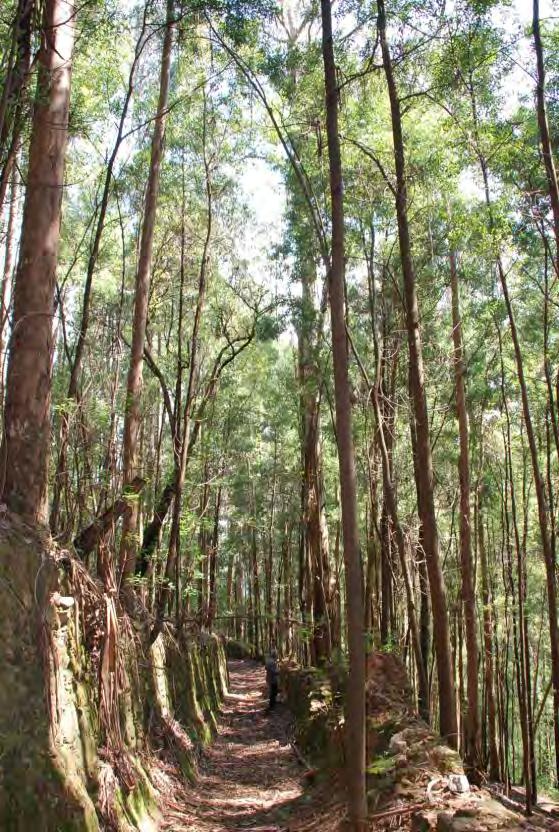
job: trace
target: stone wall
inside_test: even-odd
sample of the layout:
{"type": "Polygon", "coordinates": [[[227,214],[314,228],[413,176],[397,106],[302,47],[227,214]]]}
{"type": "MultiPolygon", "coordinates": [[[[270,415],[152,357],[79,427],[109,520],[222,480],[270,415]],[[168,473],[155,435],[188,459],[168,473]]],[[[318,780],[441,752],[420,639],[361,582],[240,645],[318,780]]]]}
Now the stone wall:
{"type": "Polygon", "coordinates": [[[148,832],[157,828],[157,794],[150,780],[151,738],[169,745],[187,777],[195,778],[198,749],[210,740],[228,680],[224,647],[217,638],[206,634],[177,636],[168,629],[150,646],[146,624],[130,619],[119,606],[116,595],[92,577],[77,559],[54,546],[48,536],[5,514],[0,519],[0,828],[8,832],[78,832],[105,829],[148,832]]]}

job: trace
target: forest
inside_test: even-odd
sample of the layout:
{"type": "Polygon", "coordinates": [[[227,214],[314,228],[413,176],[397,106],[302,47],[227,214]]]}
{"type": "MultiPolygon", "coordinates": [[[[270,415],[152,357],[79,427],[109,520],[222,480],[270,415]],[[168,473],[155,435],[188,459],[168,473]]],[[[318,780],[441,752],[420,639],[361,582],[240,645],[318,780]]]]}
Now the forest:
{"type": "Polygon", "coordinates": [[[558,619],[559,451],[559,5],[550,0],[5,0],[0,12],[0,830],[47,832],[162,830],[277,832],[344,829],[477,830],[559,828],[559,623],[558,619]]]}

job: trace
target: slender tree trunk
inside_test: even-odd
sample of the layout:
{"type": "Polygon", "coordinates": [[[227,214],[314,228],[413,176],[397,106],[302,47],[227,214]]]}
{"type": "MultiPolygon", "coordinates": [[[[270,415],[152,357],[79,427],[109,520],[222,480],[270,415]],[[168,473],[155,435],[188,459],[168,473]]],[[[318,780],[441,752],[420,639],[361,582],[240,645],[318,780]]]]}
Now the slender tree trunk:
{"type": "Polygon", "coordinates": [[[378,401],[378,389],[374,389],[372,395],[377,423],[383,468],[383,487],[390,518],[392,522],[405,590],[409,625],[418,681],[418,699],[420,706],[420,715],[429,722],[429,698],[428,681],[422,654],[420,630],[417,619],[413,584],[409,572],[406,556],[406,547],[405,536],[399,518],[388,453],[385,440],[383,419],[378,401]]]}
{"type": "Polygon", "coordinates": [[[506,426],[505,443],[506,475],[507,492],[505,502],[505,515],[509,569],[510,594],[513,601],[512,619],[513,623],[513,635],[515,658],[515,671],[517,680],[518,704],[523,750],[523,764],[526,812],[530,814],[536,799],[536,783],[533,777],[533,740],[530,687],[529,655],[527,651],[527,622],[525,612],[525,570],[523,548],[520,538],[512,456],[512,441],[510,415],[505,388],[505,376],[501,336],[499,332],[499,349],[501,369],[501,392],[506,426]],[[512,561],[512,553],[509,512],[512,522],[516,554],[516,568],[518,584],[518,602],[515,604],[515,592],[512,561]],[[510,497],[510,513],[508,509],[508,501],[510,497]]]}
{"type": "Polygon", "coordinates": [[[20,146],[21,138],[26,116],[26,89],[30,77],[33,24],[33,17],[35,9],[35,0],[19,0],[13,26],[12,53],[0,103],[0,210],[4,203],[9,181],[20,146]]]}
{"type": "Polygon", "coordinates": [[[30,67],[31,53],[31,40],[33,16],[35,5],[34,0],[18,0],[16,11],[12,26],[12,41],[9,58],[0,100],[0,161],[6,161],[6,144],[11,132],[21,127],[17,122],[17,115],[21,117],[22,107],[22,98],[27,82],[30,67]]]}
{"type": "Polygon", "coordinates": [[[459,432],[460,531],[460,555],[462,586],[462,601],[464,609],[467,655],[466,677],[467,699],[465,722],[465,762],[470,775],[477,779],[482,769],[478,692],[478,668],[479,658],[471,532],[469,443],[469,432],[466,399],[464,351],[463,347],[459,299],[458,277],[455,252],[450,251],[450,266],[455,380],[455,393],[459,432]]]}
{"type": "Polygon", "coordinates": [[[365,783],[365,663],[364,638],[363,588],[357,516],[356,478],[352,428],[351,400],[348,367],[348,349],[344,309],[345,240],[342,165],[338,125],[338,94],[333,40],[331,0],[321,0],[322,28],[322,45],[326,94],[326,120],[329,158],[331,211],[332,215],[332,244],[329,294],[332,332],[337,443],[339,460],[344,554],[346,573],[346,608],[348,628],[349,668],[346,719],[347,741],[347,773],[349,797],[349,816],[355,830],[364,829],[367,810],[365,783]]]}
{"type": "MultiPolygon", "coordinates": [[[[367,555],[364,606],[364,625],[368,638],[372,638],[377,626],[376,607],[378,603],[377,586],[377,579],[379,568],[379,551],[377,529],[377,512],[375,478],[376,474],[371,463],[371,456],[375,451],[371,448],[367,451],[368,463],[369,497],[368,515],[366,524],[367,532],[367,555]]],[[[377,443],[370,443],[371,446],[377,443]]]]}
{"type": "MultiPolygon", "coordinates": [[[[429,582],[423,536],[423,527],[420,521],[416,547],[416,559],[419,577],[420,599],[420,630],[421,646],[425,675],[428,681],[428,700],[425,704],[419,703],[420,709],[429,712],[429,724],[431,720],[432,712],[430,674],[431,643],[432,623],[429,582]]],[[[409,421],[417,499],[419,505],[420,481],[418,467],[418,460],[415,421],[413,412],[410,408],[409,421]]]]}
{"type": "Polygon", "coordinates": [[[260,578],[259,571],[258,557],[257,534],[254,515],[251,527],[251,534],[250,557],[253,592],[253,621],[254,649],[257,656],[263,649],[261,610],[260,578]]]}
{"type": "Polygon", "coordinates": [[[210,474],[209,461],[207,455],[203,467],[204,484],[200,496],[198,546],[200,558],[199,567],[197,616],[201,627],[207,619],[208,599],[208,579],[209,559],[211,542],[208,530],[208,524],[207,517],[210,501],[210,489],[209,478],[210,474]]]}
{"type": "Polygon", "coordinates": [[[219,535],[219,528],[223,489],[219,484],[215,499],[214,520],[209,557],[208,598],[206,626],[211,633],[217,609],[217,579],[218,557],[219,535]]]}
{"type": "MultiPolygon", "coordinates": [[[[505,302],[513,344],[518,382],[520,387],[522,408],[529,447],[537,501],[539,523],[546,574],[551,655],[553,680],[554,708],[555,760],[556,774],[559,780],[559,630],[557,618],[557,607],[556,566],[551,542],[546,491],[540,467],[536,437],[533,423],[524,372],[524,362],[505,271],[501,258],[497,256],[496,263],[505,302]]],[[[486,192],[488,196],[488,182],[486,178],[486,192]]]]}
{"type": "Polygon", "coordinates": [[[6,241],[2,280],[0,288],[0,408],[3,408],[4,392],[4,375],[5,359],[4,355],[5,343],[4,335],[8,319],[9,303],[8,299],[11,293],[16,238],[16,221],[18,198],[18,176],[13,175],[8,212],[8,219],[6,231],[6,241]]]}
{"type": "MultiPolygon", "coordinates": [[[[182,413],[180,413],[182,373],[182,351],[179,344],[176,390],[175,394],[176,412],[174,421],[173,452],[174,463],[173,480],[173,509],[168,551],[165,569],[166,585],[163,586],[158,599],[157,623],[152,634],[153,639],[161,626],[165,605],[169,599],[168,584],[178,578],[179,541],[183,486],[190,455],[197,434],[192,432],[193,409],[200,373],[200,329],[205,306],[210,258],[210,249],[213,227],[213,201],[211,173],[207,149],[207,97],[204,89],[203,140],[203,150],[207,212],[204,242],[199,271],[197,298],[190,342],[188,381],[182,413]]],[[[183,224],[181,260],[181,279],[180,328],[182,331],[182,314],[183,310],[182,285],[184,278],[184,215],[183,224]]],[[[216,384],[219,374],[214,372],[211,376],[206,393],[216,384]]],[[[184,185],[183,181],[183,212],[185,202],[184,185]]],[[[204,397],[200,407],[203,407],[208,397],[204,397]]],[[[200,430],[200,422],[195,429],[200,430]]],[[[160,517],[165,518],[163,512],[160,517]]]]}
{"type": "Polygon", "coordinates": [[[536,100],[538,125],[544,163],[553,218],[553,224],[556,247],[556,270],[559,270],[559,188],[549,127],[546,102],[546,76],[544,58],[540,27],[539,6],[539,0],[533,0],[533,34],[537,68],[536,100]]]}
{"type": "Polygon", "coordinates": [[[322,469],[322,454],[320,420],[320,399],[318,369],[316,363],[317,337],[315,322],[316,314],[313,298],[313,291],[316,275],[316,267],[305,254],[305,259],[301,256],[301,274],[302,296],[301,321],[298,342],[301,423],[303,527],[305,552],[309,567],[310,584],[307,589],[307,595],[313,606],[313,658],[319,664],[329,659],[331,646],[328,605],[329,579],[329,549],[327,524],[324,508],[324,493],[322,469]]]}
{"type": "Polygon", "coordinates": [[[433,486],[434,480],[423,363],[422,347],[415,276],[412,259],[407,212],[407,189],[405,167],[405,159],[400,106],[386,34],[386,21],[384,0],[377,0],[378,12],[378,26],[391,109],[397,186],[396,193],[396,205],[400,254],[402,266],[410,363],[410,380],[416,432],[418,484],[419,488],[419,514],[423,529],[423,541],[430,586],[434,625],[434,641],[438,679],[440,732],[454,748],[457,743],[457,718],[446,593],[439,552],[438,530],[435,513],[433,486]]]}
{"type": "Polygon", "coordinates": [[[39,75],[29,155],[29,163],[18,269],[15,277],[13,326],[8,367],[5,415],[5,431],[2,447],[2,498],[11,509],[34,521],[46,522],[47,515],[47,480],[51,422],[50,407],[54,301],[70,95],[71,63],[74,40],[74,8],[71,0],[48,0],[45,6],[44,30],[45,42],[39,57],[39,75]]]}
{"type": "Polygon", "coordinates": [[[525,377],[523,356],[507,280],[506,272],[494,233],[494,224],[489,182],[489,173],[487,160],[482,151],[479,136],[479,119],[473,82],[470,77],[468,88],[471,106],[477,155],[482,175],[488,218],[488,227],[494,242],[494,257],[505,304],[513,345],[517,376],[520,390],[522,410],[531,460],[538,512],[538,517],[546,575],[551,656],[554,702],[553,708],[554,718],[555,760],[556,779],[559,783],[559,631],[557,612],[556,564],[550,535],[547,498],[546,490],[540,467],[537,442],[533,422],[525,377]]]}
{"type": "Polygon", "coordinates": [[[97,219],[90,253],[88,259],[82,302],[81,319],[75,349],[70,368],[70,376],[65,404],[61,412],[60,433],[58,455],[54,480],[52,505],[49,523],[53,534],[58,531],[62,494],[68,478],[67,466],[68,444],[70,436],[70,423],[71,413],[67,407],[70,402],[79,407],[79,381],[89,325],[90,315],[90,305],[94,274],[96,269],[107,212],[115,162],[123,140],[124,128],[133,91],[135,71],[143,48],[147,17],[148,4],[145,5],[143,23],[140,35],[136,44],[134,59],[130,70],[127,90],[120,116],[116,139],[106,166],[103,188],[97,214],[97,219]]]}
{"type": "MultiPolygon", "coordinates": [[[[152,254],[159,186],[160,170],[163,155],[173,37],[173,0],[167,0],[166,21],[161,63],[158,105],[152,139],[150,165],[145,201],[136,283],[132,343],[128,375],[123,438],[123,472],[125,487],[139,474],[138,448],[141,423],[141,399],[144,353],[152,261],[152,254]]],[[[131,500],[129,510],[124,519],[120,550],[120,563],[121,581],[125,581],[134,573],[137,547],[136,540],[138,529],[139,507],[137,500],[131,500]]]]}
{"type": "Polygon", "coordinates": [[[265,594],[267,645],[269,650],[274,643],[274,625],[272,605],[273,599],[273,573],[274,551],[274,531],[276,508],[277,480],[277,436],[274,437],[274,449],[272,479],[272,489],[269,513],[268,538],[267,555],[265,558],[265,594]]]}
{"type": "Polygon", "coordinates": [[[243,565],[242,560],[239,556],[236,563],[234,585],[234,598],[235,608],[234,631],[234,635],[237,640],[246,637],[246,631],[243,624],[245,617],[245,612],[249,613],[245,602],[243,590],[243,565]]]}
{"type": "MultiPolygon", "coordinates": [[[[382,507],[380,527],[381,535],[380,541],[381,545],[381,645],[387,645],[395,638],[395,625],[393,613],[393,579],[394,567],[392,555],[392,538],[394,522],[389,505],[390,498],[387,494],[387,490],[383,489],[382,507]]],[[[392,384],[386,380],[388,364],[387,353],[389,349],[386,328],[387,322],[385,318],[383,322],[384,335],[377,384],[382,385],[375,397],[375,408],[379,410],[375,415],[379,434],[382,430],[382,438],[386,451],[386,462],[381,452],[383,468],[383,482],[387,483],[386,476],[391,482],[394,436],[395,407],[392,384]],[[383,396],[379,402],[380,392],[383,396]]]]}
{"type": "Polygon", "coordinates": [[[427,699],[419,702],[419,710],[430,725],[432,715],[431,704],[431,689],[429,672],[431,652],[431,611],[428,575],[423,545],[422,528],[421,523],[418,532],[418,539],[416,547],[416,560],[418,567],[420,598],[420,631],[421,649],[424,665],[424,673],[427,680],[427,699]]]}
{"type": "Polygon", "coordinates": [[[484,671],[487,706],[487,733],[489,749],[489,776],[491,780],[497,781],[501,780],[501,771],[499,755],[496,738],[497,720],[497,710],[495,696],[493,644],[493,625],[488,572],[487,556],[485,543],[482,508],[483,487],[480,485],[478,492],[477,517],[478,553],[480,566],[483,612],[484,671]]]}
{"type": "MultiPolygon", "coordinates": [[[[504,513],[506,520],[506,547],[508,574],[508,580],[505,584],[505,589],[512,604],[512,613],[511,611],[514,658],[514,674],[516,682],[519,720],[522,743],[522,759],[523,783],[525,787],[525,806],[528,816],[532,811],[532,791],[530,773],[530,744],[528,728],[526,689],[524,683],[524,665],[522,653],[522,643],[521,624],[519,627],[519,618],[513,572],[513,564],[508,505],[508,495],[510,484],[510,469],[507,463],[507,480],[505,484],[504,513]]],[[[514,492],[510,491],[511,500],[514,505],[514,492]]],[[[513,703],[513,713],[512,724],[515,724],[513,703]]],[[[513,781],[515,780],[514,765],[513,761],[513,781]]],[[[514,754],[514,740],[512,740],[513,752],[514,754]]]]}

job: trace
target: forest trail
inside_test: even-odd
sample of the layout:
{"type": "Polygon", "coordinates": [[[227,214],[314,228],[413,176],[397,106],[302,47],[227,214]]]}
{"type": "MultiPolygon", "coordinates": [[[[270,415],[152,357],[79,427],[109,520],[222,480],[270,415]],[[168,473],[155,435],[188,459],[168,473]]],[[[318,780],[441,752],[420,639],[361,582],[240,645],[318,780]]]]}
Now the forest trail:
{"type": "Polygon", "coordinates": [[[320,813],[313,804],[320,796],[304,789],[304,770],[298,761],[289,740],[291,716],[285,705],[279,702],[274,711],[267,714],[264,668],[253,660],[229,661],[230,689],[224,702],[215,739],[205,751],[199,765],[199,776],[196,784],[179,790],[164,808],[164,830],[180,832],[225,832],[236,830],[247,832],[285,832],[296,829],[311,829],[317,822],[322,830],[329,825],[323,814],[329,801],[320,800],[320,813]]]}

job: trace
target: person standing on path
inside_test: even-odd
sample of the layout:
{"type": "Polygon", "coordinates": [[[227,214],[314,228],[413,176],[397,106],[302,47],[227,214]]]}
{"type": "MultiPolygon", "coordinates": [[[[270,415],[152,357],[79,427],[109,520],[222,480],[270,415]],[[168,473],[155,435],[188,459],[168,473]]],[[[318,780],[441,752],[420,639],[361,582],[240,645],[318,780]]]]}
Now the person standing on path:
{"type": "Polygon", "coordinates": [[[278,688],[279,672],[277,658],[277,651],[273,648],[265,661],[266,675],[266,680],[268,688],[269,698],[269,704],[268,711],[274,710],[278,693],[278,688]]]}

